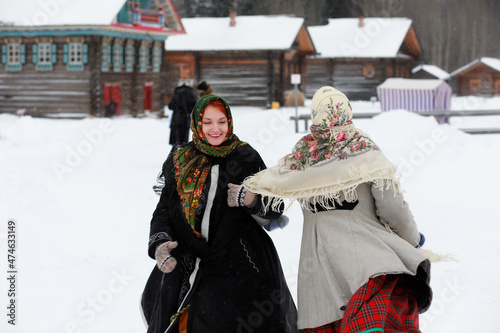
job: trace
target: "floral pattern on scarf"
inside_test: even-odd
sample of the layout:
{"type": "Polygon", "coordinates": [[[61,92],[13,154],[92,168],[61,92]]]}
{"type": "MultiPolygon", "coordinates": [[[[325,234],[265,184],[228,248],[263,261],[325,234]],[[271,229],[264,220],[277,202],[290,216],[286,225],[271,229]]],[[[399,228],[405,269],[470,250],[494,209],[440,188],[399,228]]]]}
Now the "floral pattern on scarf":
{"type": "Polygon", "coordinates": [[[292,150],[292,153],[285,156],[285,167],[291,170],[304,170],[308,167],[327,160],[343,160],[366,151],[379,150],[379,148],[368,136],[361,131],[355,128],[345,107],[351,108],[350,103],[339,102],[335,103],[331,97],[330,102],[325,104],[321,110],[312,110],[311,114],[314,123],[310,127],[311,133],[305,136],[299,140],[292,150]]]}
{"type": "Polygon", "coordinates": [[[229,107],[225,100],[218,96],[214,95],[208,95],[201,98],[196,104],[193,110],[191,120],[191,129],[193,133],[193,144],[189,144],[181,148],[174,152],[173,160],[175,169],[175,178],[177,185],[177,191],[181,200],[182,205],[182,209],[189,224],[197,237],[202,237],[200,233],[195,229],[195,217],[199,202],[204,186],[212,165],[212,159],[209,157],[223,157],[228,155],[239,146],[246,143],[239,140],[237,136],[233,134],[232,117],[229,107]],[[211,102],[219,99],[223,103],[228,121],[228,132],[224,142],[218,146],[213,146],[209,144],[202,130],[202,124],[203,112],[206,106],[211,102]]]}
{"type": "Polygon", "coordinates": [[[346,102],[335,102],[330,96],[329,103],[326,103],[321,110],[311,109],[311,119],[313,119],[313,124],[319,126],[325,127],[329,127],[345,125],[352,124],[349,113],[347,113],[345,107],[347,106],[351,111],[352,109],[350,102],[344,103],[346,102]]]}

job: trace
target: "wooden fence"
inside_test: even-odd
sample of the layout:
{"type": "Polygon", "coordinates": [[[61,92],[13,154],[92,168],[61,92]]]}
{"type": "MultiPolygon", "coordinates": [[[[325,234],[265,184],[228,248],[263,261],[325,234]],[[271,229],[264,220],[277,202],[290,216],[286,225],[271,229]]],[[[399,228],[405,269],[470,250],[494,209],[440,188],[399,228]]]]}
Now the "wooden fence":
{"type": "MultiPolygon", "coordinates": [[[[444,110],[438,110],[432,111],[415,112],[422,116],[433,116],[437,118],[442,118],[475,116],[500,116],[500,110],[464,110],[460,111],[444,110]]],[[[466,133],[473,134],[500,134],[500,128],[491,127],[489,128],[460,128],[460,130],[466,133]]],[[[309,130],[308,124],[310,120],[310,114],[302,114],[297,117],[291,115],[290,119],[297,122],[301,120],[304,122],[304,127],[305,131],[309,130]]],[[[382,113],[383,112],[367,112],[363,113],[354,113],[353,116],[354,119],[364,119],[371,118],[382,113]]]]}

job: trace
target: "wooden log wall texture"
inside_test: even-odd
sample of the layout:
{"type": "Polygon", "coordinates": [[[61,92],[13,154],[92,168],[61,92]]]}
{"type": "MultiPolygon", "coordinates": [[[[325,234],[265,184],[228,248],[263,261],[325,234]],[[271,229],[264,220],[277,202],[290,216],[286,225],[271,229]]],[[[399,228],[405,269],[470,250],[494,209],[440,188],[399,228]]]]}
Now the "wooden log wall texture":
{"type": "Polygon", "coordinates": [[[26,109],[27,114],[35,115],[41,113],[56,113],[60,112],[69,113],[78,113],[87,112],[91,107],[91,102],[89,93],[90,87],[90,76],[89,72],[73,73],[31,73],[24,71],[21,73],[4,73],[0,74],[0,113],[6,112],[10,113],[14,113],[19,109],[26,109]]]}

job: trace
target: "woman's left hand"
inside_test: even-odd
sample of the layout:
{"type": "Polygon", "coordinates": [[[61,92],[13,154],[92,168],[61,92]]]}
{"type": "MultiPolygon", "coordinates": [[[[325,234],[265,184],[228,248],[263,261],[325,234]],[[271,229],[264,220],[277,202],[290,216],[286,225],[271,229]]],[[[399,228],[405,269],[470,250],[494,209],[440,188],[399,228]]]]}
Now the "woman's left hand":
{"type": "Polygon", "coordinates": [[[227,201],[229,207],[237,207],[250,206],[253,202],[255,198],[255,194],[247,190],[240,185],[229,183],[228,186],[228,196],[227,201]]]}

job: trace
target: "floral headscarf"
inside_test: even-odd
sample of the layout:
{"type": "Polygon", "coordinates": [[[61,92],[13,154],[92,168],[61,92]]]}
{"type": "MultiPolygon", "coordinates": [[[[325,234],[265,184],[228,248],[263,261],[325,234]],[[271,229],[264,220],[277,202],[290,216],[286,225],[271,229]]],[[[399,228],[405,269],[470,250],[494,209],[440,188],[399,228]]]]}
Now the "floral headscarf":
{"type": "Polygon", "coordinates": [[[323,87],[315,93],[312,102],[311,118],[313,123],[310,127],[311,133],[305,136],[299,140],[292,150],[292,153],[285,156],[286,167],[292,170],[302,170],[316,164],[326,160],[343,160],[353,155],[370,150],[378,150],[377,145],[367,136],[352,125],[352,109],[348,99],[343,93],[332,87],[323,87]]]}
{"type": "Polygon", "coordinates": [[[189,144],[175,151],[173,158],[175,170],[175,178],[177,185],[177,191],[180,197],[183,211],[187,220],[194,232],[198,237],[202,237],[200,233],[195,230],[195,213],[208,175],[212,165],[212,157],[223,157],[228,155],[236,148],[245,143],[239,140],[233,132],[233,121],[230,109],[226,101],[220,97],[215,95],[208,95],[199,99],[195,105],[191,115],[191,129],[193,133],[192,139],[194,144],[189,144]],[[206,106],[215,101],[220,101],[224,106],[228,124],[228,131],[224,142],[218,146],[214,146],[210,145],[202,130],[202,124],[203,114],[206,106]]]}

